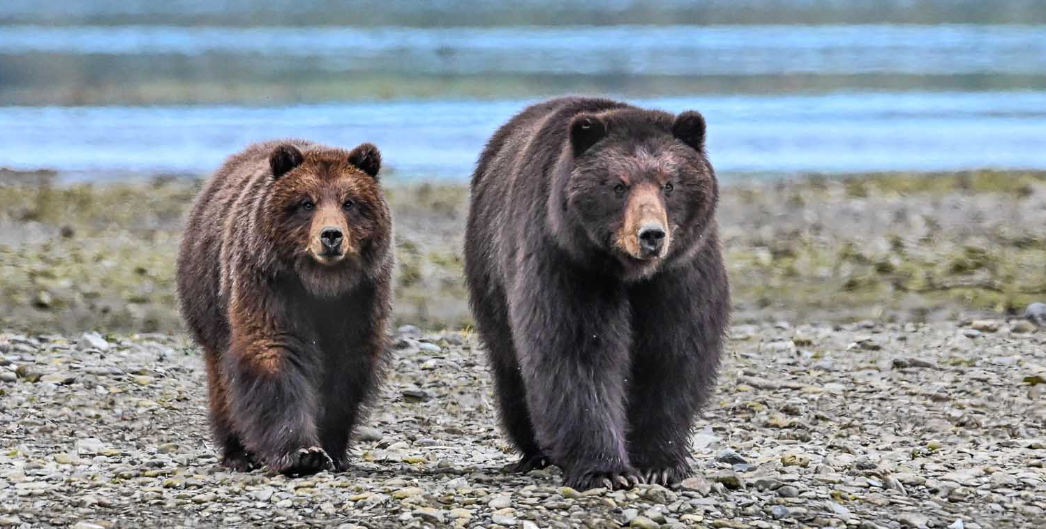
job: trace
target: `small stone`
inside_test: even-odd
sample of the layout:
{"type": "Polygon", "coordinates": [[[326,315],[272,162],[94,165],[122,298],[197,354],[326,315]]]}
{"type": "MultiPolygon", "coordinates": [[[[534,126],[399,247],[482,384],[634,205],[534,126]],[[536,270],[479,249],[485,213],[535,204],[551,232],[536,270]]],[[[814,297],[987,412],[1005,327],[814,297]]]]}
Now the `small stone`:
{"type": "Polygon", "coordinates": [[[707,496],[711,491],[711,484],[702,476],[694,476],[684,480],[680,483],[680,487],[684,490],[696,491],[703,496],[707,496]]]}
{"type": "Polygon", "coordinates": [[[396,499],[402,499],[410,497],[424,494],[424,490],[418,487],[406,487],[397,490],[391,493],[391,496],[396,499]]]}
{"type": "Polygon", "coordinates": [[[731,471],[717,473],[712,476],[714,481],[722,484],[728,488],[733,489],[739,489],[742,485],[742,480],[735,472],[731,471]]]}
{"type": "Polygon", "coordinates": [[[784,506],[780,505],[776,505],[771,508],[771,515],[776,519],[781,519],[787,517],[789,514],[789,510],[784,506]]]}
{"type": "Polygon", "coordinates": [[[433,353],[437,353],[441,352],[441,348],[438,345],[427,342],[420,342],[418,345],[419,350],[424,352],[433,353]]]}
{"type": "Polygon", "coordinates": [[[472,513],[465,509],[459,508],[455,508],[450,510],[448,514],[451,518],[458,519],[462,519],[467,520],[472,518],[472,513]]]}
{"type": "Polygon", "coordinates": [[[1030,321],[1024,320],[1020,320],[1015,322],[1011,325],[1010,330],[1013,333],[1023,334],[1028,333],[1034,332],[1036,328],[1035,324],[1031,323],[1030,321]]]}
{"type": "Polygon", "coordinates": [[[215,501],[217,498],[216,494],[212,493],[206,493],[198,495],[192,497],[191,500],[193,503],[200,504],[209,503],[215,501]]]}
{"type": "Polygon", "coordinates": [[[373,442],[380,441],[383,437],[382,432],[376,428],[364,426],[357,429],[357,435],[360,441],[367,442],[373,442]]]}
{"type": "Polygon", "coordinates": [[[777,490],[778,495],[783,498],[794,498],[799,496],[799,491],[795,486],[787,485],[783,486],[777,490]]]}
{"type": "Polygon", "coordinates": [[[642,497],[656,504],[665,505],[670,504],[676,501],[676,494],[665,488],[659,485],[652,485],[643,492],[642,497]]]}
{"type": "Polygon", "coordinates": [[[720,451],[716,456],[716,461],[732,465],[737,464],[747,464],[747,461],[740,455],[732,449],[727,448],[720,451]]]}
{"type": "Polygon", "coordinates": [[[498,510],[510,507],[512,503],[511,498],[507,496],[497,496],[488,503],[489,507],[494,510],[498,510]]]}
{"type": "Polygon", "coordinates": [[[53,456],[56,463],[61,464],[74,464],[75,460],[74,456],[66,453],[58,453],[53,456]]]}
{"type": "Polygon", "coordinates": [[[76,376],[66,373],[54,373],[52,374],[45,375],[40,378],[40,382],[51,383],[57,385],[67,385],[72,383],[76,380],[76,376]]]}
{"type": "Polygon", "coordinates": [[[514,517],[502,514],[493,514],[490,519],[496,524],[507,526],[515,526],[518,522],[516,518],[514,517]]]}
{"type": "Polygon", "coordinates": [[[105,526],[100,524],[83,521],[80,521],[73,525],[71,529],[105,529],[105,526]]]}
{"type": "Polygon", "coordinates": [[[83,348],[90,348],[97,349],[104,352],[110,348],[110,344],[97,332],[84,332],[79,339],[78,345],[83,348]]]}
{"type": "Polygon", "coordinates": [[[964,529],[964,523],[962,519],[956,519],[953,523],[949,525],[947,529],[964,529]]]}
{"type": "Polygon", "coordinates": [[[978,331],[982,332],[991,333],[997,332],[1001,324],[995,320],[976,320],[971,323],[971,328],[978,331]]]}
{"type": "Polygon", "coordinates": [[[422,335],[422,331],[417,327],[413,325],[403,325],[397,328],[397,334],[405,337],[418,338],[422,335]]]}
{"type": "Polygon", "coordinates": [[[0,374],[0,381],[6,382],[8,383],[12,383],[17,381],[18,377],[15,372],[7,371],[2,371],[0,374]]]}
{"type": "Polygon", "coordinates": [[[826,504],[829,509],[837,516],[844,521],[848,520],[852,517],[852,513],[847,508],[843,506],[838,503],[831,501],[827,501],[826,504]]]}
{"type": "Polygon", "coordinates": [[[539,526],[535,523],[529,520],[523,520],[521,523],[521,528],[524,529],[539,529],[539,526]]]}
{"type": "Polygon", "coordinates": [[[1046,303],[1038,302],[1033,302],[1026,309],[1024,316],[1027,320],[1041,328],[1046,328],[1046,303]]]}
{"type": "Polygon", "coordinates": [[[152,384],[155,379],[150,376],[140,375],[132,378],[132,381],[136,384],[140,386],[148,386],[152,384]]]}
{"type": "Polygon", "coordinates": [[[404,399],[408,402],[423,402],[428,400],[432,397],[429,393],[421,389],[408,389],[402,391],[402,395],[404,399]]]}
{"type": "Polygon", "coordinates": [[[85,438],[77,441],[75,446],[78,454],[81,455],[94,455],[102,453],[106,449],[106,445],[100,440],[96,438],[85,438]]]}
{"type": "Polygon", "coordinates": [[[0,516],[0,527],[13,527],[22,525],[21,519],[16,516],[0,516]]]}
{"type": "Polygon", "coordinates": [[[262,488],[255,490],[250,493],[253,498],[258,501],[265,502],[269,502],[275,492],[275,489],[268,487],[262,487],[262,488]]]}
{"type": "Polygon", "coordinates": [[[565,498],[574,499],[582,497],[581,493],[574,489],[570,487],[560,487],[558,490],[559,494],[565,498]]]}
{"type": "Polygon", "coordinates": [[[428,521],[439,524],[444,524],[444,515],[442,511],[435,508],[424,507],[416,510],[414,514],[419,517],[428,521]]]}
{"type": "Polygon", "coordinates": [[[629,527],[637,528],[642,529],[658,529],[660,526],[660,524],[644,516],[638,516],[633,518],[629,524],[629,527]]]}
{"type": "Polygon", "coordinates": [[[910,529],[927,529],[929,521],[929,518],[925,515],[917,513],[904,513],[898,517],[898,521],[901,525],[903,527],[910,529]]]}

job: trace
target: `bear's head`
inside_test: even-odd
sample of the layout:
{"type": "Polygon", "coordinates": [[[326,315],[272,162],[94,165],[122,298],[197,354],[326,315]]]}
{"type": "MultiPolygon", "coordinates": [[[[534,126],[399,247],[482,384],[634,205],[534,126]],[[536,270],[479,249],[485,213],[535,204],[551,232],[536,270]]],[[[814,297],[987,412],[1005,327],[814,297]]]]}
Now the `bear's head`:
{"type": "Polygon", "coordinates": [[[298,276],[306,290],[317,296],[330,297],[345,293],[365,277],[376,277],[386,264],[391,244],[391,216],[377,177],[381,163],[380,153],[374,145],[365,143],[350,151],[335,149],[319,149],[302,151],[292,143],[283,143],[274,148],[268,158],[273,180],[267,205],[268,237],[277,259],[298,276]]]}
{"type": "Polygon", "coordinates": [[[688,111],[675,116],[664,112],[629,108],[621,108],[594,114],[579,114],[571,120],[568,132],[569,142],[561,159],[566,165],[560,200],[561,215],[560,224],[566,225],[575,245],[600,252],[612,270],[627,281],[636,281],[650,276],[659,270],[693,256],[704,241],[704,235],[714,227],[714,213],[718,198],[717,179],[704,151],[705,121],[699,112],[688,111]]]}

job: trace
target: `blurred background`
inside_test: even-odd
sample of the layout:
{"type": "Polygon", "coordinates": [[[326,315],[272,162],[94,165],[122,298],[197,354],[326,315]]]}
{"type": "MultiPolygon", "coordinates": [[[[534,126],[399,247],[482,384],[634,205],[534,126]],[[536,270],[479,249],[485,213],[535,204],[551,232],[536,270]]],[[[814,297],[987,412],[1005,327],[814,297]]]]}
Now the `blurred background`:
{"type": "Polygon", "coordinates": [[[0,327],[28,330],[180,330],[173,289],[173,265],[184,214],[201,182],[228,155],[257,140],[295,136],[347,147],[369,140],[382,148],[400,244],[396,312],[399,323],[456,328],[470,325],[461,280],[460,239],[470,172],[486,138],[511,115],[542,97],[570,93],[605,95],[671,111],[699,109],[709,121],[709,154],[725,186],[721,217],[740,321],[774,319],[924,320],[986,313],[1017,315],[1029,302],[1046,297],[1046,77],[1046,10],[1036,0],[832,0],[651,0],[488,2],[473,0],[336,2],[329,0],[122,0],[118,1],[4,0],[0,13],[0,327]]]}

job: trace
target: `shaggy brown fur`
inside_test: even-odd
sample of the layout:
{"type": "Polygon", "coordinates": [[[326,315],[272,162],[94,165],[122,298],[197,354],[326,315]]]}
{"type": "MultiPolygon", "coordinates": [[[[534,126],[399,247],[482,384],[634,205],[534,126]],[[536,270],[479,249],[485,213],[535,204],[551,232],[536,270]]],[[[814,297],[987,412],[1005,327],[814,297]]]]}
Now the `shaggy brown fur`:
{"type": "Polygon", "coordinates": [[[713,387],[729,313],[729,288],[722,260],[715,214],[718,195],[716,176],[704,153],[705,120],[695,111],[675,116],[602,99],[563,98],[528,107],[496,132],[484,150],[472,179],[472,196],[465,240],[466,275],[477,326],[492,364],[502,424],[523,458],[516,468],[523,471],[552,462],[562,467],[568,485],[581,489],[595,486],[626,487],[641,481],[669,484],[689,475],[688,444],[694,418],[713,387]]]}
{"type": "Polygon", "coordinates": [[[255,144],[228,159],[202,191],[189,217],[177,264],[177,279],[183,317],[206,356],[211,424],[225,466],[245,471],[261,463],[273,471],[294,475],[346,468],[348,439],[379,379],[386,348],[385,328],[390,310],[390,277],[393,265],[392,219],[376,175],[381,165],[378,149],[366,143],[349,152],[298,140],[255,144]]]}

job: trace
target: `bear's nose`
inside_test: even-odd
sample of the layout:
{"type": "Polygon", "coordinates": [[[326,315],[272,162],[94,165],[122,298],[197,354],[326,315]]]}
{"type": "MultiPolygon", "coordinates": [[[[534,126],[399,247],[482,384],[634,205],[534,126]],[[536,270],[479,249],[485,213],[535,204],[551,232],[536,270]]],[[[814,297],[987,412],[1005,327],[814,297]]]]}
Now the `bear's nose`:
{"type": "Polygon", "coordinates": [[[336,251],[340,248],[343,238],[341,230],[335,227],[326,227],[322,229],[320,236],[321,241],[325,249],[331,251],[336,251]]]}
{"type": "Polygon", "coordinates": [[[647,258],[659,254],[662,248],[666,234],[663,228],[660,224],[647,224],[640,228],[638,235],[642,257],[647,258]]]}

